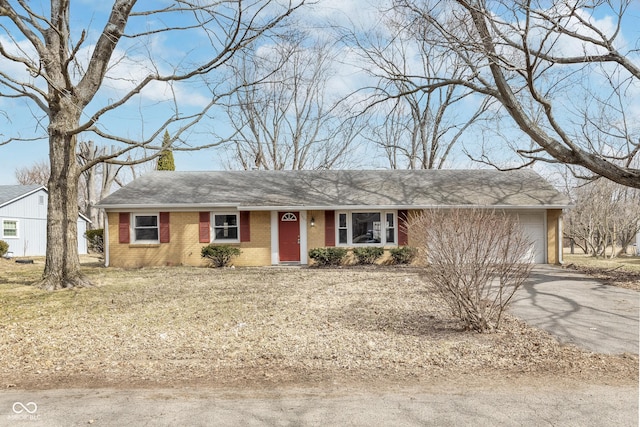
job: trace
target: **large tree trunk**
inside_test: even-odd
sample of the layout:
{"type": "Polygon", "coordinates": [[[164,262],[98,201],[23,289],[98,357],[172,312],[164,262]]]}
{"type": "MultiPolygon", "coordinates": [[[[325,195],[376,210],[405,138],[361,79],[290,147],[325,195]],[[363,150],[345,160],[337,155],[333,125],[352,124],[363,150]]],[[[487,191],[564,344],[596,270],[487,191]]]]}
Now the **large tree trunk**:
{"type": "MultiPolygon", "coordinates": [[[[48,184],[48,208],[46,261],[44,273],[42,279],[38,284],[42,289],[51,290],[86,286],[91,283],[81,273],[78,249],[77,222],[79,217],[78,196],[78,190],[79,170],[76,155],[76,135],[70,135],[63,129],[74,129],[78,123],[79,118],[75,112],[67,106],[58,110],[50,115],[49,138],[49,152],[51,172],[48,184]]],[[[70,103],[70,100],[63,100],[61,104],[70,103]]]]}

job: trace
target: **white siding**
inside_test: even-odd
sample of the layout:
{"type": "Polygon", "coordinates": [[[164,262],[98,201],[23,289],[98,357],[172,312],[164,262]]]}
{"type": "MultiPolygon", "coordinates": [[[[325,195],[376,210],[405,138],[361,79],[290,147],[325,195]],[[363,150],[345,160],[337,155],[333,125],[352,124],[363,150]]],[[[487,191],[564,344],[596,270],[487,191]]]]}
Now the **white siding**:
{"type": "Polygon", "coordinates": [[[81,218],[79,218],[77,222],[78,238],[78,253],[82,255],[88,253],[87,244],[87,240],[85,235],[87,228],[87,221],[81,218]]]}
{"type": "MultiPolygon", "coordinates": [[[[0,208],[0,239],[6,241],[9,245],[9,251],[13,252],[14,256],[44,256],[46,253],[46,229],[47,207],[48,198],[47,193],[44,189],[40,190],[0,208]],[[3,236],[2,223],[5,220],[18,220],[18,238],[3,236]]],[[[87,223],[84,219],[78,218],[78,249],[80,254],[87,254],[87,246],[86,239],[84,235],[87,227],[87,223]]]]}
{"type": "Polygon", "coordinates": [[[0,227],[1,227],[4,220],[18,220],[18,238],[3,236],[1,228],[0,231],[0,238],[9,244],[9,251],[13,252],[14,256],[33,256],[44,255],[46,252],[46,229],[47,207],[47,193],[42,189],[0,208],[0,227]]]}

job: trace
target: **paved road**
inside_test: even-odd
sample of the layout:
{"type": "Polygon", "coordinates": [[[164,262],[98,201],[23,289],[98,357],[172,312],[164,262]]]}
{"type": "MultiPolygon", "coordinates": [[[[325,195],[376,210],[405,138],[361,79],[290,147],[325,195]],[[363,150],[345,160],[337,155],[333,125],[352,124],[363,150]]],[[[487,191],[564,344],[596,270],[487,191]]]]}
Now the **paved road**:
{"type": "Polygon", "coordinates": [[[529,282],[515,296],[511,308],[513,313],[531,325],[547,330],[556,336],[561,342],[574,344],[591,351],[610,354],[629,353],[638,354],[639,350],[640,292],[605,285],[583,274],[551,266],[538,266],[534,270],[529,282]]]}
{"type": "Polygon", "coordinates": [[[314,390],[272,391],[258,396],[199,390],[63,390],[31,392],[13,390],[0,393],[0,425],[13,426],[232,426],[521,426],[570,426],[591,427],[611,426],[624,427],[638,425],[638,410],[637,387],[582,386],[563,389],[540,387],[527,387],[516,389],[511,386],[507,388],[468,389],[464,387],[450,390],[427,391],[415,389],[381,393],[363,391],[331,393],[314,390]]]}

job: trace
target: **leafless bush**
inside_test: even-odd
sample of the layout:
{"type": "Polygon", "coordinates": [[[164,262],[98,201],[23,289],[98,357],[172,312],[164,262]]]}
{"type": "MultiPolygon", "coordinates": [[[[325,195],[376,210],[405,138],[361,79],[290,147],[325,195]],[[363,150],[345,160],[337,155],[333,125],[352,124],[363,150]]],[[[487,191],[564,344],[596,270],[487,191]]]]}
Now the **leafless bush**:
{"type": "Polygon", "coordinates": [[[517,290],[527,278],[533,265],[530,242],[523,232],[515,216],[495,211],[479,209],[454,209],[445,211],[425,211],[410,220],[410,228],[418,248],[418,260],[425,264],[428,279],[434,283],[439,293],[449,306],[453,314],[462,320],[467,328],[480,332],[485,332],[498,329],[503,313],[517,290]]]}

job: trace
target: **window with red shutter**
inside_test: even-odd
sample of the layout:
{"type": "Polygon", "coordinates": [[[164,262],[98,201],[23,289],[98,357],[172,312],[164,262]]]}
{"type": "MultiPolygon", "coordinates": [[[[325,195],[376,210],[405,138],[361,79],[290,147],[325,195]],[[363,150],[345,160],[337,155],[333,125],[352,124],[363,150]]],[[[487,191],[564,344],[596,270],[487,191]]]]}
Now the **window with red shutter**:
{"type": "Polygon", "coordinates": [[[210,212],[199,212],[199,243],[210,243],[210,212]]]}
{"type": "Polygon", "coordinates": [[[407,228],[408,214],[408,210],[398,210],[398,245],[403,246],[408,245],[408,232],[407,228]]]}
{"type": "Polygon", "coordinates": [[[240,214],[240,242],[250,242],[250,211],[241,211],[240,214]]]}
{"type": "Polygon", "coordinates": [[[331,210],[332,211],[325,211],[325,246],[330,247],[335,246],[335,211],[331,210]]]}
{"type": "Polygon", "coordinates": [[[130,243],[130,214],[127,212],[120,212],[119,215],[119,243],[130,243]]]}
{"type": "Polygon", "coordinates": [[[159,237],[160,243],[170,243],[170,216],[169,212],[160,212],[159,216],[160,228],[160,235],[159,237]]]}

